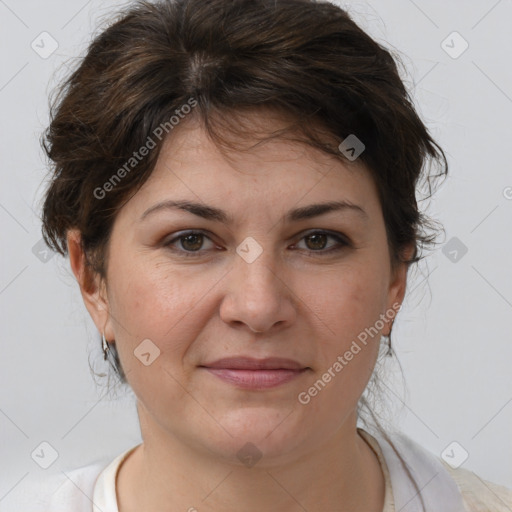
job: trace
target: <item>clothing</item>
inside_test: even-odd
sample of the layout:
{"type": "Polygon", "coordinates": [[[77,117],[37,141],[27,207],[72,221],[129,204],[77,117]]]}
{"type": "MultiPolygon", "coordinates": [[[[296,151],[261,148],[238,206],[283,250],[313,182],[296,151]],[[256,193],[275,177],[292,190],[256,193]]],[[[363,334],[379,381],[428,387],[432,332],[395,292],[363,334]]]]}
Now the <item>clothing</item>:
{"type": "MultiPolygon", "coordinates": [[[[388,434],[394,445],[407,464],[418,484],[425,502],[427,512],[512,512],[512,491],[502,486],[483,480],[472,472],[463,468],[453,469],[440,458],[429,452],[403,433],[388,434]]],[[[0,512],[85,512],[118,512],[116,493],[116,475],[121,464],[137,446],[133,446],[109,462],[102,460],[47,479],[37,491],[37,500],[18,505],[16,509],[3,509],[0,501],[0,512]]],[[[385,495],[383,512],[422,512],[418,495],[390,444],[378,433],[371,434],[363,429],[358,429],[361,436],[375,452],[381,466],[385,480],[385,495]]]]}
{"type": "MultiPolygon", "coordinates": [[[[512,490],[482,479],[471,471],[461,468],[454,469],[440,458],[434,455],[404,434],[389,435],[393,443],[419,481],[422,496],[426,499],[426,512],[459,512],[459,510],[467,512],[512,512],[512,490]],[[462,502],[457,503],[458,497],[462,502]]],[[[377,432],[372,435],[361,429],[357,429],[376,453],[385,477],[386,486],[383,512],[418,512],[422,510],[417,494],[390,445],[377,432]]]]}

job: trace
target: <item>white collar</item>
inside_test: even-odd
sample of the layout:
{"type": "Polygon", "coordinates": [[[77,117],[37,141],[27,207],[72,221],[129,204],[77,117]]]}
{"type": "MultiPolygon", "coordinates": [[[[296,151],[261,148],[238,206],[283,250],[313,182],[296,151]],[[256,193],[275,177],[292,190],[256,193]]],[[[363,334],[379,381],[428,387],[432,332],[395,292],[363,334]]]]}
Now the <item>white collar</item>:
{"type": "Polygon", "coordinates": [[[388,435],[407,466],[418,485],[421,496],[425,504],[425,508],[422,507],[420,496],[410,479],[399,458],[387,440],[378,432],[372,432],[372,436],[376,438],[381,450],[389,471],[396,512],[422,512],[434,510],[438,512],[466,512],[460,490],[452,477],[438,458],[406,435],[398,432],[388,435]]]}
{"type": "MultiPolygon", "coordinates": [[[[388,434],[394,445],[403,459],[418,485],[426,508],[422,508],[421,501],[416,489],[410,479],[399,458],[387,440],[378,432],[371,432],[371,436],[375,438],[378,443],[389,472],[394,504],[396,512],[422,512],[434,510],[438,512],[466,512],[460,492],[455,482],[438,458],[403,433],[396,433],[388,434]]],[[[122,462],[138,445],[117,456],[100,474],[94,487],[93,501],[94,505],[93,512],[118,512],[116,493],[116,478],[117,472],[122,462]]]]}

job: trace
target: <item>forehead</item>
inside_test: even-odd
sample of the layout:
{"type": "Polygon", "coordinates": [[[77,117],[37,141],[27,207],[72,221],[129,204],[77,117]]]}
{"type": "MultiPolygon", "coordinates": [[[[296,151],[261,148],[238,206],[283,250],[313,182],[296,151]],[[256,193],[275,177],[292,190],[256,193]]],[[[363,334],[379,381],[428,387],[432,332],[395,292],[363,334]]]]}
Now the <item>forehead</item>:
{"type": "MultiPolygon", "coordinates": [[[[258,139],[287,127],[287,121],[275,114],[258,112],[245,119],[244,133],[255,133],[254,137],[237,137],[230,133],[228,140],[237,144],[235,149],[220,148],[208,135],[206,131],[196,119],[188,119],[178,125],[164,141],[155,167],[151,175],[131,201],[131,206],[140,215],[150,204],[171,199],[184,199],[216,205],[226,209],[231,205],[235,208],[267,209],[270,205],[275,211],[282,205],[283,209],[315,202],[345,200],[366,205],[366,209],[379,208],[376,188],[370,173],[360,161],[346,162],[300,141],[293,141],[279,137],[258,143],[258,139]]],[[[285,133],[286,138],[294,134],[285,133]]]]}
{"type": "MultiPolygon", "coordinates": [[[[175,159],[184,154],[189,158],[195,153],[215,154],[216,158],[221,156],[229,160],[238,160],[238,164],[255,159],[282,161],[280,160],[303,158],[316,161],[316,167],[332,165],[337,159],[320,150],[314,148],[299,139],[306,137],[290,114],[280,113],[263,108],[258,110],[248,109],[238,111],[232,115],[221,119],[214,117],[210,120],[216,133],[230,145],[227,149],[210,138],[197,115],[193,114],[180,123],[167,137],[163,145],[163,154],[171,152],[175,159]]],[[[309,122],[323,142],[329,142],[336,148],[339,143],[335,136],[320,126],[319,121],[309,122]]]]}

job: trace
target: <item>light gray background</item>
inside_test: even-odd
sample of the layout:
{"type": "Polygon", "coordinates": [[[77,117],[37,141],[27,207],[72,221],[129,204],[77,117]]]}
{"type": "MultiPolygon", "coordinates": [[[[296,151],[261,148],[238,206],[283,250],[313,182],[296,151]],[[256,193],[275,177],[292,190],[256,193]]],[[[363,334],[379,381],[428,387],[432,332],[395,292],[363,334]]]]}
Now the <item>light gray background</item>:
{"type": "MultiPolygon", "coordinates": [[[[510,1],[442,1],[383,0],[367,2],[343,2],[358,22],[378,41],[401,52],[409,74],[403,75],[425,122],[450,159],[450,177],[439,190],[428,211],[445,225],[447,245],[456,236],[469,251],[454,263],[443,252],[443,244],[410,277],[408,296],[393,330],[393,341],[404,371],[407,393],[389,387],[389,397],[405,403],[397,422],[403,431],[438,456],[454,440],[470,454],[463,466],[484,478],[512,488],[512,322],[512,278],[511,263],[512,175],[510,166],[512,95],[511,49],[512,6],[510,1]],[[455,30],[469,43],[469,48],[456,59],[446,54],[440,43],[455,30]]],[[[51,444],[60,455],[48,471],[77,467],[106,456],[111,458],[141,441],[132,394],[110,401],[102,387],[97,388],[89,370],[88,358],[98,371],[104,370],[96,330],[86,311],[67,261],[56,255],[44,264],[32,251],[41,238],[37,210],[44,187],[45,165],[37,138],[48,121],[47,96],[72,59],[82,53],[99,19],[121,2],[91,1],[30,1],[0,0],[0,110],[2,114],[0,218],[2,233],[0,292],[2,339],[0,365],[0,511],[31,479],[45,472],[30,457],[43,440],[51,444]],[[60,45],[53,54],[44,60],[30,46],[46,30],[60,45]]],[[[455,40],[453,52],[461,47],[455,40]]]]}

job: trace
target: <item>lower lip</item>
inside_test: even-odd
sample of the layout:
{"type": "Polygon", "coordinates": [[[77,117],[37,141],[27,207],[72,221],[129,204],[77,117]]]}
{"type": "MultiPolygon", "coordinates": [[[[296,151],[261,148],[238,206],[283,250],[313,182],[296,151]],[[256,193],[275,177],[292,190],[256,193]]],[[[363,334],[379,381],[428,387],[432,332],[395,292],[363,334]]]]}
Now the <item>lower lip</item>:
{"type": "Polygon", "coordinates": [[[249,389],[263,389],[276,387],[297,378],[303,374],[308,369],[298,370],[277,369],[275,370],[244,370],[217,368],[204,368],[208,371],[226,382],[230,383],[242,388],[249,389]]]}

